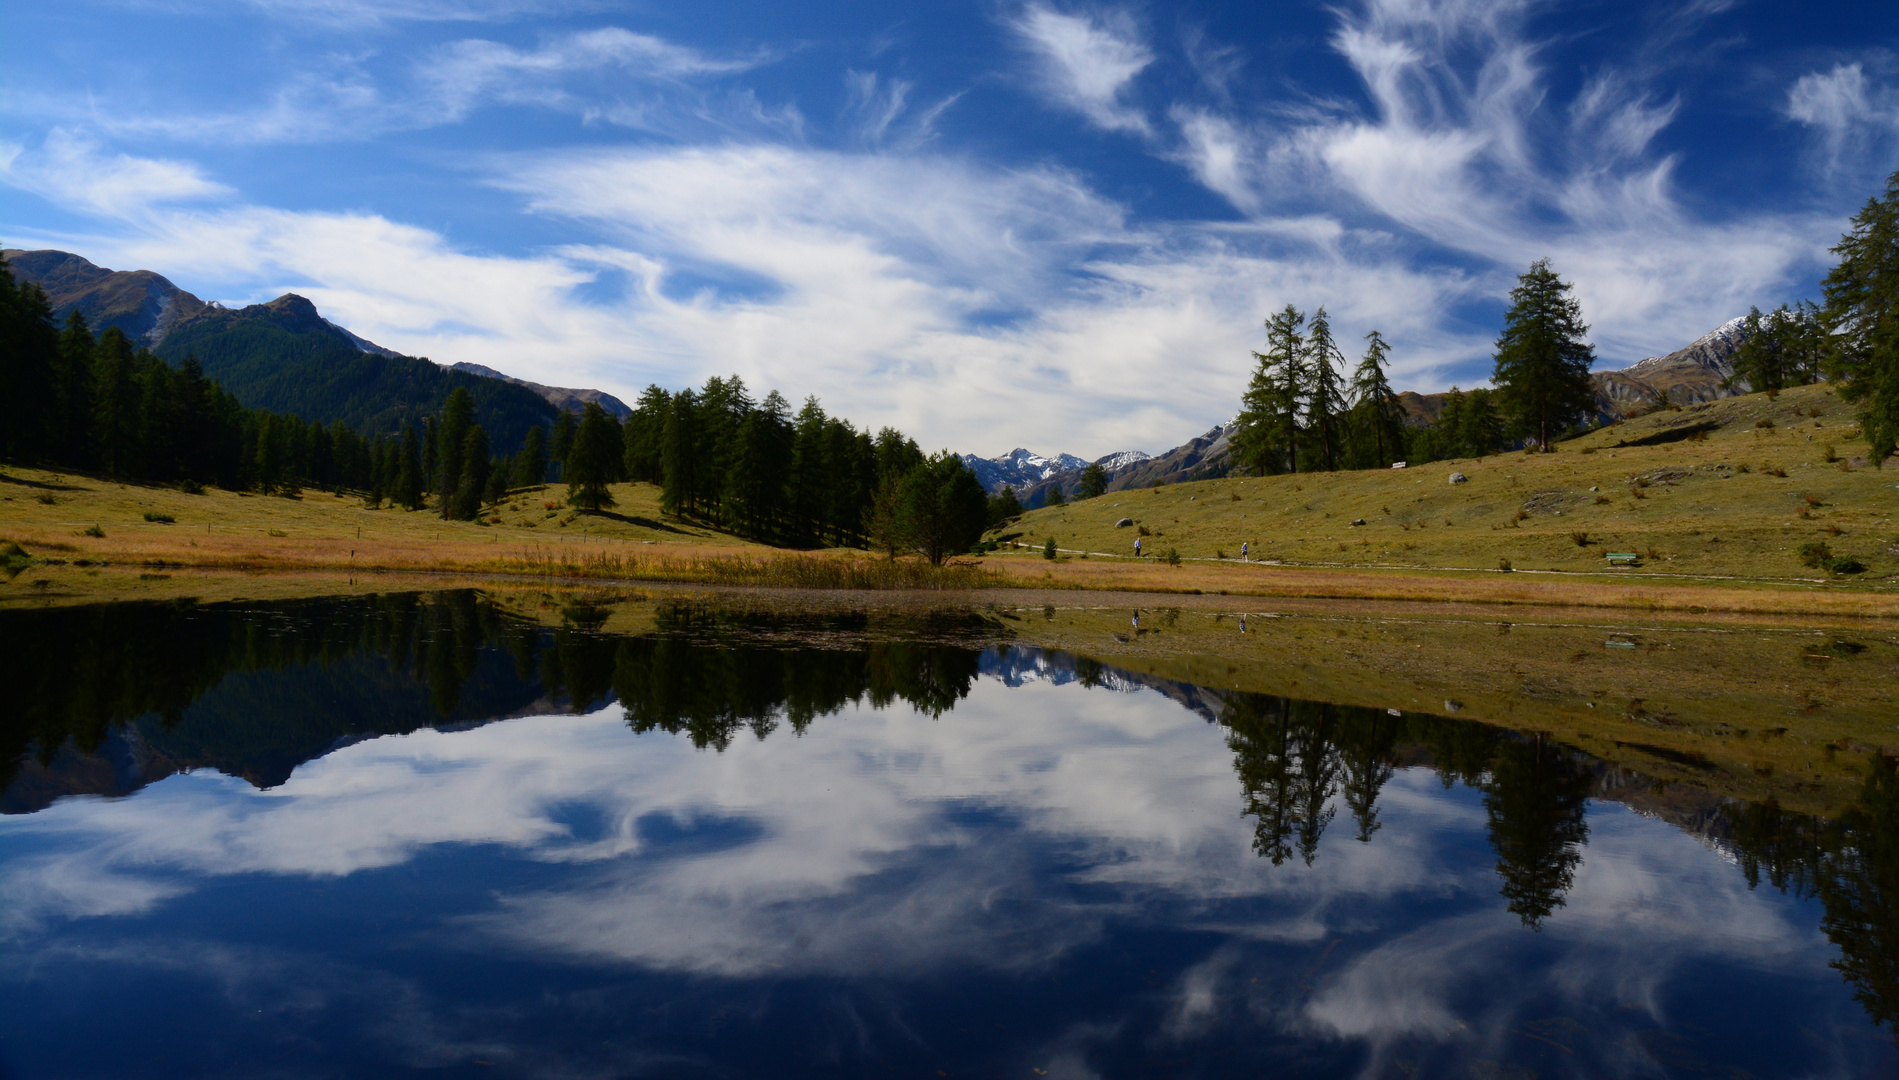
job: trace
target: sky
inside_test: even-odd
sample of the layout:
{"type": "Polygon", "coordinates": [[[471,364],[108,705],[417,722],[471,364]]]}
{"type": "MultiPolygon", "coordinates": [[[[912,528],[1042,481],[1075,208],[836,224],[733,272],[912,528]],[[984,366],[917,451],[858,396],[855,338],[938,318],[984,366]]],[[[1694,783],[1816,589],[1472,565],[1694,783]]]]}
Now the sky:
{"type": "Polygon", "coordinates": [[[926,446],[974,453],[1163,451],[1233,417],[1271,310],[1325,308],[1353,361],[1374,328],[1392,344],[1392,382],[1419,391],[1483,384],[1514,277],[1542,257],[1575,287],[1602,368],[1670,352],[1754,306],[1814,297],[1849,217],[1899,165],[1899,5],[1883,3],[1540,3],[1440,0],[1071,5],[1042,2],[827,4],[715,0],[666,5],[583,0],[70,0],[10,7],[0,39],[0,242],[73,251],[112,269],[153,269],[198,296],[236,306],[295,291],[368,340],[442,362],[475,361],[536,382],[605,389],[629,401],[649,383],[675,389],[729,373],[870,427],[897,426],[926,446]]]}

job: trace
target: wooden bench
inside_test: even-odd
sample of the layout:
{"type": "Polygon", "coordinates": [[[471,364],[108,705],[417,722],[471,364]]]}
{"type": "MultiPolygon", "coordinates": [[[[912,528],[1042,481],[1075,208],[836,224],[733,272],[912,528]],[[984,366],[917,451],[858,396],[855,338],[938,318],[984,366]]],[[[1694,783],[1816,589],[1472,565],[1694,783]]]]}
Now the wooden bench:
{"type": "Polygon", "coordinates": [[[1638,558],[1637,553],[1608,553],[1606,557],[1608,564],[1614,566],[1633,566],[1637,564],[1638,558]]]}

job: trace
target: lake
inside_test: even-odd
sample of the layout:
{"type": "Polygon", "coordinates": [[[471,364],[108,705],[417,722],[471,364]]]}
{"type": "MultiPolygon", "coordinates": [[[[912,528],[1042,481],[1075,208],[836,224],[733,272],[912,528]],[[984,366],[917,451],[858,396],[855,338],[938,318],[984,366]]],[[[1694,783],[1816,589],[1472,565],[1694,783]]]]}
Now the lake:
{"type": "Polygon", "coordinates": [[[1867,1077],[1899,1075],[1899,779],[1875,761],[1857,806],[1826,820],[1625,771],[1548,738],[1418,711],[1263,696],[1172,681],[1020,642],[1008,621],[977,612],[774,614],[661,604],[642,633],[607,633],[605,613],[578,604],[533,622],[459,591],[258,605],[135,605],[0,612],[0,648],[16,695],[0,734],[0,1072],[9,1077],[509,1076],[558,1077],[1867,1077]]]}

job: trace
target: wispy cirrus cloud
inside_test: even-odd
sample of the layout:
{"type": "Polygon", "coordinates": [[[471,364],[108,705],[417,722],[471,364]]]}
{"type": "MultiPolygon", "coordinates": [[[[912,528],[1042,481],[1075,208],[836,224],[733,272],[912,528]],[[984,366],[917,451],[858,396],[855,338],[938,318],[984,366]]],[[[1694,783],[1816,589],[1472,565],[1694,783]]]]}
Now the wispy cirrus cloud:
{"type": "Polygon", "coordinates": [[[1010,24],[1021,40],[1038,58],[1042,83],[1058,103],[1077,111],[1103,130],[1148,133],[1152,127],[1138,106],[1127,101],[1127,90],[1140,73],[1155,61],[1154,53],[1143,41],[1127,13],[1112,9],[1096,14],[1071,14],[1037,3],[1026,6],[1010,24]]]}

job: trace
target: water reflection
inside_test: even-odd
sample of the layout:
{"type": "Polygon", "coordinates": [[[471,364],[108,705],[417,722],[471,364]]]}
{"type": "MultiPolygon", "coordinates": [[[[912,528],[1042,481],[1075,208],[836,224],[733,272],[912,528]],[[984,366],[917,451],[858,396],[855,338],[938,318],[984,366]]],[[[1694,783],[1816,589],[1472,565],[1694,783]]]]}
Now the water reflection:
{"type": "Polygon", "coordinates": [[[1542,739],[1448,718],[1218,692],[1010,644],[999,624],[979,616],[798,618],[678,608],[654,612],[650,634],[606,635],[601,612],[575,607],[551,627],[513,620],[471,593],[302,605],[0,615],[0,638],[36,692],[4,728],[12,767],[0,852],[0,1066],[8,1075],[473,1072],[642,1074],[1317,1075],[1874,1075],[1896,1063],[1877,1025],[1893,1028],[1898,791],[1890,761],[1874,767],[1859,807],[1831,822],[1654,783],[1542,739]],[[127,1017],[121,1050],[80,1036],[100,1013],[127,1017]]]}

